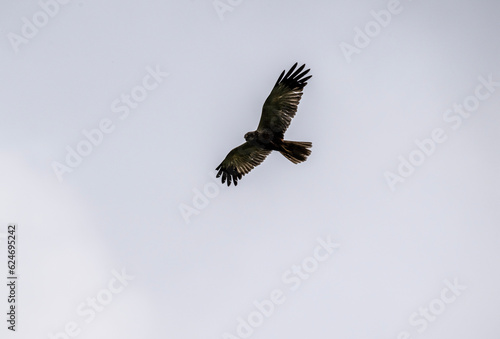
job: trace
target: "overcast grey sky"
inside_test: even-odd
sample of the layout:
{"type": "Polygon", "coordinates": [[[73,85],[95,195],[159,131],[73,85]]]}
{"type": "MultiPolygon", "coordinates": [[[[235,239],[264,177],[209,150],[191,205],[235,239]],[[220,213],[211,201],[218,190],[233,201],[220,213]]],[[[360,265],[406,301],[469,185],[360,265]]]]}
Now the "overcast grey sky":
{"type": "MultiPolygon", "coordinates": [[[[377,339],[498,337],[500,330],[500,276],[497,265],[500,252],[499,172],[500,44],[500,4],[495,1],[424,1],[420,0],[328,1],[200,0],[138,3],[134,1],[45,0],[37,1],[3,1],[0,6],[0,151],[2,162],[0,169],[0,309],[7,310],[7,224],[17,222],[18,290],[16,338],[256,338],[373,338],[377,339]],[[312,153],[306,162],[296,166],[276,152],[234,186],[222,186],[214,170],[230,150],[243,142],[243,135],[257,127],[263,103],[281,72],[296,63],[306,63],[312,74],[286,139],[313,142],[312,153]]],[[[2,310],[0,333],[14,339],[2,310]]]]}

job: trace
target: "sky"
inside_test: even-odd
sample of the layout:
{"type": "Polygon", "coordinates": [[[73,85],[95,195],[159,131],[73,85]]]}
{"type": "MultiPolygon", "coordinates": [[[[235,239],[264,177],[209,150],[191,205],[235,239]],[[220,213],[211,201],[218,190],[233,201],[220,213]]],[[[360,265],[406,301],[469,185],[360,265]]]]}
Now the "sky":
{"type": "Polygon", "coordinates": [[[500,3],[491,0],[430,2],[421,0],[333,1],[196,0],[151,2],[78,0],[2,1],[0,7],[0,264],[1,338],[127,338],[150,337],[199,339],[296,338],[454,339],[499,336],[500,184],[499,171],[500,45],[500,3]],[[256,129],[263,103],[281,72],[297,62],[312,70],[297,113],[285,135],[286,139],[313,142],[312,153],[306,162],[295,165],[275,151],[235,186],[222,185],[214,170],[229,151],[244,142],[243,134],[256,129]],[[15,257],[14,272],[8,273],[9,248],[15,257]]]}

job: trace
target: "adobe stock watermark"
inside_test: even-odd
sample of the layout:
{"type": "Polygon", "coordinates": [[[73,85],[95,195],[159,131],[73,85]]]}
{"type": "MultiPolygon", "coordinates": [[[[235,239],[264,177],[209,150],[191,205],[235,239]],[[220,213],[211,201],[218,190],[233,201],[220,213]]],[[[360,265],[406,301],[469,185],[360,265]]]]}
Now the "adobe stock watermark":
{"type": "MultiPolygon", "coordinates": [[[[439,127],[432,130],[428,137],[421,140],[414,139],[415,147],[406,157],[402,155],[398,156],[398,164],[395,171],[385,171],[383,175],[390,190],[394,192],[397,184],[402,183],[415,173],[416,168],[423,165],[427,159],[435,153],[438,145],[443,143],[448,140],[448,134],[445,129],[439,127]]],[[[495,92],[497,87],[500,87],[500,82],[493,81],[493,76],[491,73],[488,77],[478,76],[478,84],[475,86],[474,93],[464,98],[461,103],[454,103],[451,108],[446,110],[443,114],[443,121],[448,124],[452,131],[456,131],[461,127],[464,120],[469,118],[479,109],[481,102],[488,99],[495,92]]]]}
{"type": "MultiPolygon", "coordinates": [[[[97,147],[102,143],[106,136],[115,131],[116,126],[111,118],[103,118],[94,129],[86,130],[82,130],[83,138],[73,146],[66,146],[66,155],[63,162],[55,161],[51,163],[52,168],[59,182],[63,182],[63,175],[72,172],[83,163],[84,158],[88,157],[93,151],[97,147]]],[[[146,67],[146,73],[139,84],[133,87],[129,92],[120,94],[120,97],[112,101],[110,109],[112,113],[121,113],[119,119],[123,121],[129,117],[131,111],[138,108],[140,103],[144,102],[148,97],[150,93],[159,87],[159,86],[169,74],[161,70],[158,64],[154,69],[150,66],[146,67]]]]}
{"type": "Polygon", "coordinates": [[[61,6],[68,4],[71,0],[40,0],[38,3],[40,9],[33,14],[30,18],[24,17],[20,18],[22,23],[18,34],[13,32],[8,32],[7,37],[15,53],[17,54],[21,45],[27,44],[38,35],[39,31],[44,27],[60,12],[61,6]]]}
{"type": "Polygon", "coordinates": [[[215,10],[218,16],[221,21],[224,21],[226,13],[231,12],[243,3],[243,0],[214,0],[212,3],[215,10]]]}
{"type": "MultiPolygon", "coordinates": [[[[408,319],[410,325],[419,334],[421,334],[429,328],[430,324],[436,321],[446,310],[450,305],[456,301],[463,291],[467,289],[467,286],[463,285],[458,282],[458,278],[454,278],[452,283],[447,279],[443,282],[446,287],[443,287],[438,295],[423,306],[419,307],[418,311],[413,312],[408,319]]],[[[398,339],[412,339],[417,337],[411,330],[403,330],[398,333],[396,337],[398,339]]]]}
{"type": "Polygon", "coordinates": [[[99,290],[94,296],[88,297],[77,306],[75,310],[79,320],[74,320],[67,322],[62,330],[57,332],[48,334],[48,339],[65,339],[74,338],[81,334],[85,324],[89,324],[94,321],[98,313],[102,313],[118,294],[122,293],[129,284],[135,277],[126,273],[124,267],[120,272],[116,270],[111,271],[112,278],[108,282],[105,287],[99,290]]]}
{"type": "MultiPolygon", "coordinates": [[[[258,328],[264,324],[264,321],[272,316],[279,305],[283,305],[287,301],[286,289],[282,288],[276,288],[270,291],[269,296],[261,300],[254,300],[252,310],[248,315],[236,318],[236,325],[234,334],[230,332],[224,332],[221,339],[234,339],[249,338],[254,332],[258,328]]],[[[311,255],[304,258],[300,264],[295,264],[283,272],[281,281],[292,292],[298,290],[302,283],[306,280],[311,278],[312,274],[318,270],[320,264],[328,260],[331,256],[334,250],[339,248],[340,245],[332,241],[331,237],[327,235],[326,240],[319,237],[317,239],[317,244],[311,255]]]]}
{"type": "Polygon", "coordinates": [[[366,48],[371,42],[375,38],[392,22],[393,17],[401,14],[403,10],[403,6],[399,0],[389,0],[386,5],[386,9],[382,9],[378,11],[372,10],[371,9],[370,14],[373,20],[368,21],[361,29],[359,26],[354,27],[354,35],[352,43],[340,42],[339,47],[345,58],[348,63],[352,63],[352,58],[354,54],[360,54],[362,50],[366,48]]]}
{"type": "Polygon", "coordinates": [[[209,172],[208,175],[212,181],[205,184],[202,189],[194,188],[192,189],[193,195],[192,199],[191,204],[180,203],[178,207],[181,215],[183,218],[186,224],[190,223],[192,217],[197,215],[209,205],[211,201],[219,195],[220,191],[220,187],[224,186],[219,179],[217,180],[215,172],[209,172]]]}

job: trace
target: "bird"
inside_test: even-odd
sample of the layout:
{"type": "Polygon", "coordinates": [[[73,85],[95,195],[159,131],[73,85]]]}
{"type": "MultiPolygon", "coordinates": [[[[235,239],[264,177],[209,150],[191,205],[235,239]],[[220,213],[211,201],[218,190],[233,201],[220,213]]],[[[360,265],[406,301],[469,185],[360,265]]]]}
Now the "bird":
{"type": "Polygon", "coordinates": [[[294,164],[304,162],[311,153],[312,142],[292,141],[284,140],[284,134],[296,113],[305,86],[312,75],[306,76],[311,69],[304,70],[305,64],[297,68],[298,63],[295,63],[285,75],[285,70],[281,73],[273,88],[264,103],[260,120],[257,129],[243,135],[246,142],[231,150],[216,169],[217,173],[216,178],[222,177],[222,185],[227,181],[227,186],[231,186],[231,181],[236,186],[243,176],[262,163],[272,151],[278,151],[294,164]]]}

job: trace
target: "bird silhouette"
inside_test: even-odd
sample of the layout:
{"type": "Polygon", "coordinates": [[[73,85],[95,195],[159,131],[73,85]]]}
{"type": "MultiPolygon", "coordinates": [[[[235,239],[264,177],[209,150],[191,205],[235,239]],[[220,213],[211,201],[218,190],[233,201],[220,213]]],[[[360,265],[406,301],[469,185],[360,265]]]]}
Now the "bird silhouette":
{"type": "Polygon", "coordinates": [[[263,106],[260,122],[256,130],[249,132],[244,135],[246,142],[231,150],[222,162],[216,169],[218,179],[222,174],[222,182],[230,186],[233,181],[235,186],[242,177],[264,161],[271,151],[278,151],[289,160],[295,164],[305,161],[311,152],[312,142],[301,142],[284,140],[284,134],[296,113],[304,88],[312,75],[306,76],[311,69],[304,70],[305,64],[297,68],[296,62],[287,73],[282,72],[263,106]]]}

